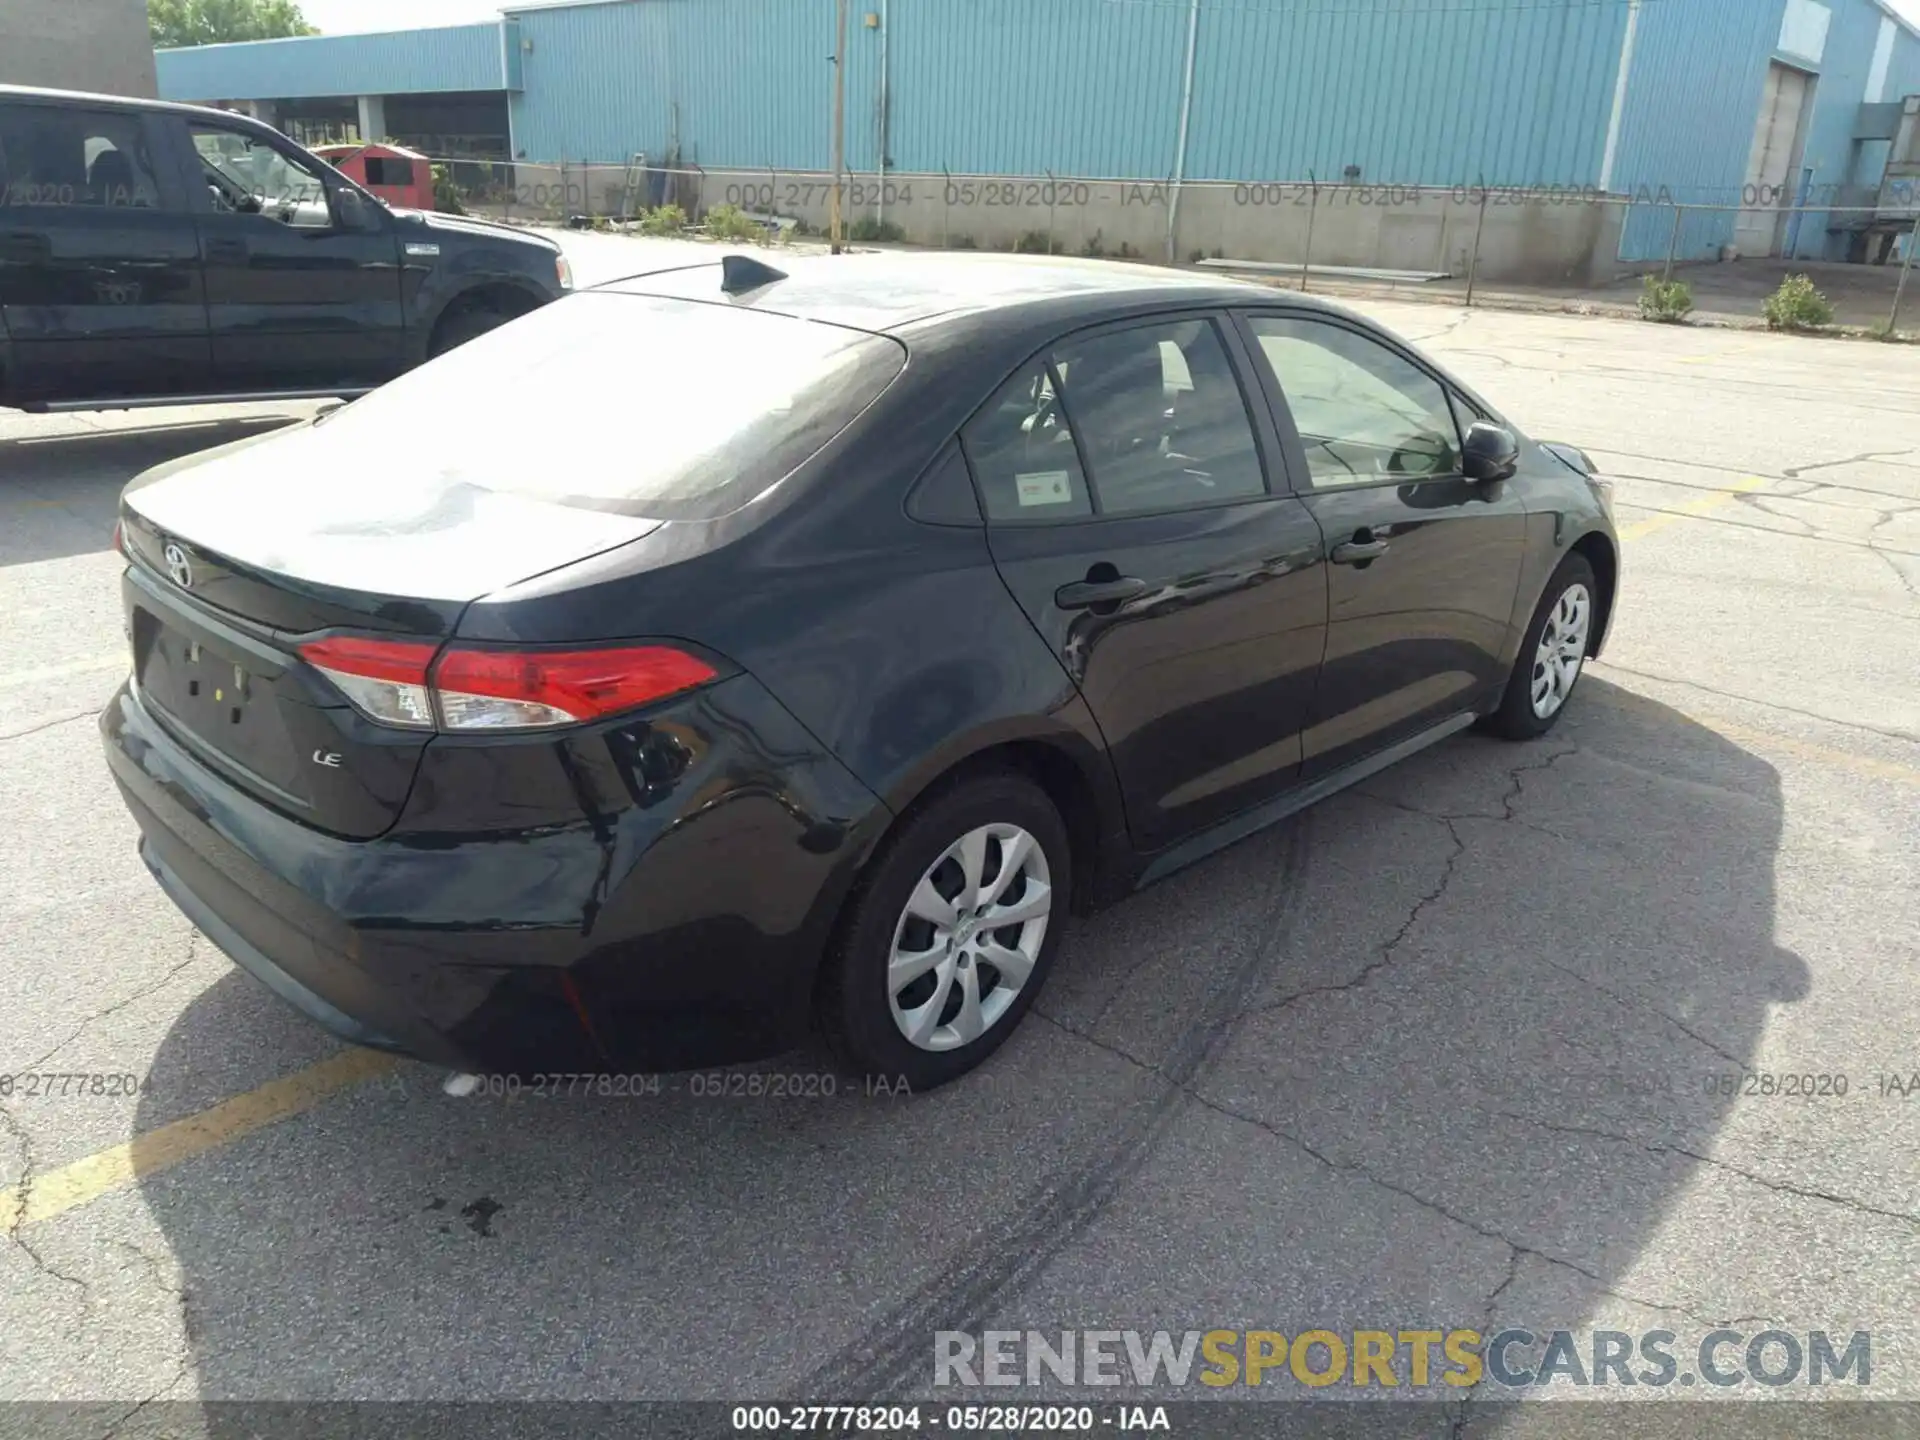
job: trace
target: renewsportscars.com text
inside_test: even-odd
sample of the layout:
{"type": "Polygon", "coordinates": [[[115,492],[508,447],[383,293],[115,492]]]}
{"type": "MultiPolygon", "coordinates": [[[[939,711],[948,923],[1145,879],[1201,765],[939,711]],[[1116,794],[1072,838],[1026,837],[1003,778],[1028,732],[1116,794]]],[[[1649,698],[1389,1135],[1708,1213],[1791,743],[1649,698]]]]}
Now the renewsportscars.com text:
{"type": "Polygon", "coordinates": [[[1820,1329],[1799,1334],[1777,1329],[1748,1333],[1722,1327],[1688,1340],[1667,1329],[1641,1332],[1504,1329],[1487,1336],[1473,1329],[1407,1328],[1392,1330],[1190,1330],[1185,1332],[1114,1330],[936,1332],[934,1351],[935,1387],[1089,1386],[1256,1387],[1269,1384],[1362,1389],[1470,1387],[1485,1381],[1515,1389],[1556,1386],[1594,1388],[1870,1385],[1871,1332],[1855,1331],[1841,1339],[1820,1329]]]}

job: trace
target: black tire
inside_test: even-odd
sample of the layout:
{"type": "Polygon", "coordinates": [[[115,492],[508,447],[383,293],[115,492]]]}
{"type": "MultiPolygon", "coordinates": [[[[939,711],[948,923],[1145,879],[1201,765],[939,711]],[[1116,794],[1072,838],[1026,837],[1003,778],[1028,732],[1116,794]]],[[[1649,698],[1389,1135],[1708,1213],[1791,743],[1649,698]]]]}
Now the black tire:
{"type": "MultiPolygon", "coordinates": [[[[825,958],[817,1003],[817,1021],[836,1057],[854,1074],[921,1092],[946,1083],[974,1068],[994,1052],[1018,1024],[1042,986],[1056,954],[1072,891],[1071,856],[1066,825],[1047,795],[1031,781],[1009,770],[986,770],[962,776],[912,810],[873,862],[838,926],[835,941],[825,958]],[[895,939],[914,889],[945,852],[973,830],[986,825],[1016,825],[1033,837],[1044,858],[1051,898],[1050,911],[1031,972],[994,1023],[969,1043],[945,1050],[929,1050],[910,1042],[894,1018],[887,974],[895,939]]],[[[982,961],[973,981],[988,995],[987,977],[998,974],[982,961]]],[[[957,994],[962,987],[956,978],[949,989],[957,994]]]]}
{"type": "Polygon", "coordinates": [[[1547,583],[1524,636],[1499,707],[1481,721],[1481,728],[1508,740],[1523,741],[1538,738],[1550,731],[1566,711],[1578,682],[1578,674],[1550,714],[1537,714],[1532,697],[1538,651],[1542,636],[1563,596],[1577,586],[1584,587],[1588,605],[1587,643],[1590,647],[1597,619],[1599,591],[1591,564],[1579,553],[1566,555],[1547,583]]]}
{"type": "Polygon", "coordinates": [[[492,306],[476,301],[458,302],[444,314],[434,328],[428,358],[436,358],[504,324],[515,316],[492,306]]]}

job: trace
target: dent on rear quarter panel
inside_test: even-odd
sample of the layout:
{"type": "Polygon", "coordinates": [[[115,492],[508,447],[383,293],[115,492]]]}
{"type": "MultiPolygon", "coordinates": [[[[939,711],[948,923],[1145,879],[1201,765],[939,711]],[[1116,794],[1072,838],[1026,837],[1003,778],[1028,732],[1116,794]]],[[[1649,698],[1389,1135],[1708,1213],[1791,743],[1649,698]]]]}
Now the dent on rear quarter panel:
{"type": "MultiPolygon", "coordinates": [[[[861,855],[890,817],[871,795],[753,676],[739,674],[677,697],[636,716],[550,737],[436,738],[423,765],[412,818],[430,831],[412,848],[406,826],[383,852],[382,884],[394,900],[379,907],[363,943],[431,962],[441,924],[459,928],[447,947],[456,978],[491,965],[504,975],[545,967],[575,982],[606,1064],[644,1068],[751,1058],[785,1048],[805,1023],[817,964],[861,855]],[[405,912],[407,922],[389,934],[377,916],[405,912]]],[[[497,1013],[500,998],[487,993],[474,1007],[497,1013]]]]}
{"type": "Polygon", "coordinates": [[[862,785],[753,677],[742,675],[698,693],[676,709],[680,722],[631,727],[632,749],[613,743],[600,760],[631,805],[612,814],[600,897],[588,923],[591,936],[619,937],[592,945],[577,972],[590,1009],[605,1020],[606,1041],[659,1064],[704,1063],[716,1056],[748,1058],[796,1041],[804,1026],[817,967],[861,854],[889,817],[862,785]],[[689,1030],[688,1015],[698,1016],[699,1034],[689,1030]]]}

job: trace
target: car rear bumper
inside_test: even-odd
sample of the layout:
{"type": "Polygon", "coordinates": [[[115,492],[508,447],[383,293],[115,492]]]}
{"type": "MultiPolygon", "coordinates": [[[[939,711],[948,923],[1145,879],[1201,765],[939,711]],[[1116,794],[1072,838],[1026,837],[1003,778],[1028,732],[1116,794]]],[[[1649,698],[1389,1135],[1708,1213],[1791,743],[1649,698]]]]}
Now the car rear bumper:
{"type": "Polygon", "coordinates": [[[182,747],[126,685],[100,718],[108,765],[139,828],[141,856],[167,894],[213,943],[301,1013],[344,1039],[463,1069],[487,1072],[651,1070],[727,1063],[779,1052],[805,1035],[817,962],[860,856],[887,819],[884,808],[749,677],[740,676],[681,699],[643,721],[511,747],[430,746],[407,809],[392,832],[370,841],[339,838],[295,821],[241,791],[182,747]],[[483,761],[500,796],[512,795],[517,769],[567,775],[580,799],[571,825],[546,812],[519,828],[474,829],[473,767],[483,761]],[[662,767],[662,743],[679,759],[662,767]]]}
{"type": "MultiPolygon", "coordinates": [[[[227,956],[316,1024],[345,1040],[368,1047],[406,1052],[404,1041],[340,1010],[267,955],[218,914],[160,855],[157,845],[143,836],[138,851],[158,884],[201,933],[213,941],[227,956]]],[[[379,1008],[377,1003],[363,1008],[379,1008]]]]}

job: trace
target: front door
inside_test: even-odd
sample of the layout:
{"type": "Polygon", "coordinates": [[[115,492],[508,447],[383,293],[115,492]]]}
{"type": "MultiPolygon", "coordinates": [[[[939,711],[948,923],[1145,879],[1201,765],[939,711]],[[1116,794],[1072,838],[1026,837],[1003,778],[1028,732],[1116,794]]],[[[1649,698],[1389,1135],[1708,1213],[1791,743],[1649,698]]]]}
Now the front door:
{"type": "Polygon", "coordinates": [[[182,188],[157,156],[164,153],[155,120],[139,111],[30,101],[0,101],[0,310],[13,341],[12,391],[20,400],[79,401],[196,393],[209,383],[209,345],[197,241],[182,188]]]}
{"type": "Polygon", "coordinates": [[[190,173],[197,172],[196,216],[205,271],[214,369],[222,388],[234,391],[300,390],[319,387],[371,388],[402,369],[403,316],[398,233],[384,207],[362,206],[354,217],[345,215],[323,161],[249,130],[196,119],[175,121],[191,150],[182,157],[190,173]]]}
{"type": "Polygon", "coordinates": [[[1305,499],[1329,549],[1327,650],[1304,742],[1304,775],[1309,778],[1344,766],[1496,697],[1506,677],[1502,659],[1521,572],[1526,533],[1526,507],[1512,482],[1471,483],[1462,476],[1458,401],[1437,377],[1377,333],[1326,315],[1250,313],[1244,320],[1289,445],[1297,445],[1305,499]]]}
{"type": "Polygon", "coordinates": [[[1112,754],[1134,843],[1155,850],[1279,792],[1298,775],[1304,722],[1323,643],[1326,613],[1318,531],[1300,501],[1268,490],[1267,470],[1278,449],[1263,416],[1256,427],[1232,354],[1237,342],[1219,317],[1188,315],[1083,332],[1065,338],[1014,376],[962,434],[986,511],[992,555],[1008,587],[1085,697],[1112,754]]]}

